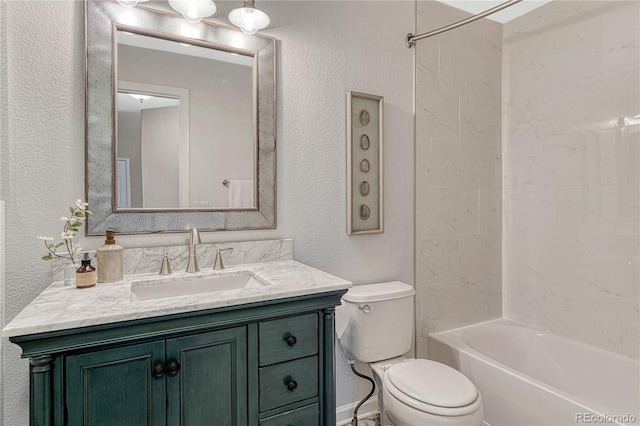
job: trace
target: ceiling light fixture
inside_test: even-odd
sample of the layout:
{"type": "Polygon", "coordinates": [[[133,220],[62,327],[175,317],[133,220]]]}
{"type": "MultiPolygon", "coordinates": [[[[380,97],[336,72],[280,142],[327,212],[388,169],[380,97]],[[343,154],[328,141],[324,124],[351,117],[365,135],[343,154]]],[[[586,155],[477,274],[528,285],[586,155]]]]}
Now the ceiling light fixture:
{"type": "Polygon", "coordinates": [[[155,96],[141,94],[133,93],[129,93],[129,97],[130,96],[135,99],[140,101],[140,103],[142,103],[146,100],[153,98],[155,96]]]}
{"type": "MultiPolygon", "coordinates": [[[[216,6],[214,2],[210,0],[169,0],[169,5],[176,11],[182,14],[185,20],[193,24],[199,23],[203,18],[211,16],[216,12],[216,6]]],[[[126,1],[130,0],[123,0],[126,1]]]]}
{"type": "Polygon", "coordinates": [[[254,34],[259,30],[268,26],[270,22],[269,16],[264,12],[255,8],[255,0],[244,0],[243,7],[234,9],[229,13],[228,18],[232,24],[240,28],[243,33],[250,35],[254,34]]]}

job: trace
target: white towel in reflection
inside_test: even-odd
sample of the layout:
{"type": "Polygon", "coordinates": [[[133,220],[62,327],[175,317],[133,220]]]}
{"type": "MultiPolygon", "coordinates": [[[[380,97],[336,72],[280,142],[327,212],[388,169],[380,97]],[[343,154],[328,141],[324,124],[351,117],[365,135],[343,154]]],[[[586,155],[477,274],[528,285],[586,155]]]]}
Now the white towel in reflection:
{"type": "Polygon", "coordinates": [[[230,180],[228,194],[228,207],[236,208],[245,207],[254,207],[254,202],[253,197],[254,193],[253,180],[230,180]]]}

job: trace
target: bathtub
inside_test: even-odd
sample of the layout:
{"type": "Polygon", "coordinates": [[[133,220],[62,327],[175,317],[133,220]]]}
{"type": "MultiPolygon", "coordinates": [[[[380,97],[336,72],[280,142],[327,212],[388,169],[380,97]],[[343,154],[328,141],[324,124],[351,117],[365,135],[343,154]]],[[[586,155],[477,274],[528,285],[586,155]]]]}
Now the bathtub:
{"type": "Polygon", "coordinates": [[[512,426],[601,424],[640,425],[640,365],[638,361],[588,345],[549,334],[506,319],[492,321],[430,335],[428,345],[430,358],[456,368],[472,380],[482,393],[486,423],[491,426],[512,426]]]}

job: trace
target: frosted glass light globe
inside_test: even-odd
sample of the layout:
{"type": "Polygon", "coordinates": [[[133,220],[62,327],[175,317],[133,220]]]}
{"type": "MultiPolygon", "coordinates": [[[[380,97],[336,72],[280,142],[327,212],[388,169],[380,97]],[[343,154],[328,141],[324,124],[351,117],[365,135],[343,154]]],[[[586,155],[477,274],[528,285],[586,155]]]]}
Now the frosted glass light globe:
{"type": "Polygon", "coordinates": [[[175,10],[183,15],[184,19],[191,23],[198,23],[205,17],[209,17],[215,13],[217,9],[215,3],[211,0],[169,0],[169,5],[175,10]]]}
{"type": "Polygon", "coordinates": [[[234,9],[229,13],[228,18],[232,24],[240,28],[243,33],[250,35],[254,34],[259,30],[268,26],[270,22],[269,16],[264,12],[253,7],[248,7],[249,2],[245,2],[245,7],[234,9]]]}

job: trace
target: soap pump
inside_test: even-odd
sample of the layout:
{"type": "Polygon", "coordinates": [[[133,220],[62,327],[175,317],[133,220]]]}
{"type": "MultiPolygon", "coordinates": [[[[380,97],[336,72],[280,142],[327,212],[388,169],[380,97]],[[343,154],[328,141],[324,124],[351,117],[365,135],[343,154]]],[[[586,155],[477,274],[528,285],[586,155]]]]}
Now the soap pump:
{"type": "Polygon", "coordinates": [[[97,249],[98,282],[103,283],[121,281],[123,278],[123,247],[117,244],[115,238],[115,231],[109,228],[106,232],[106,236],[105,245],[97,249]]]}

